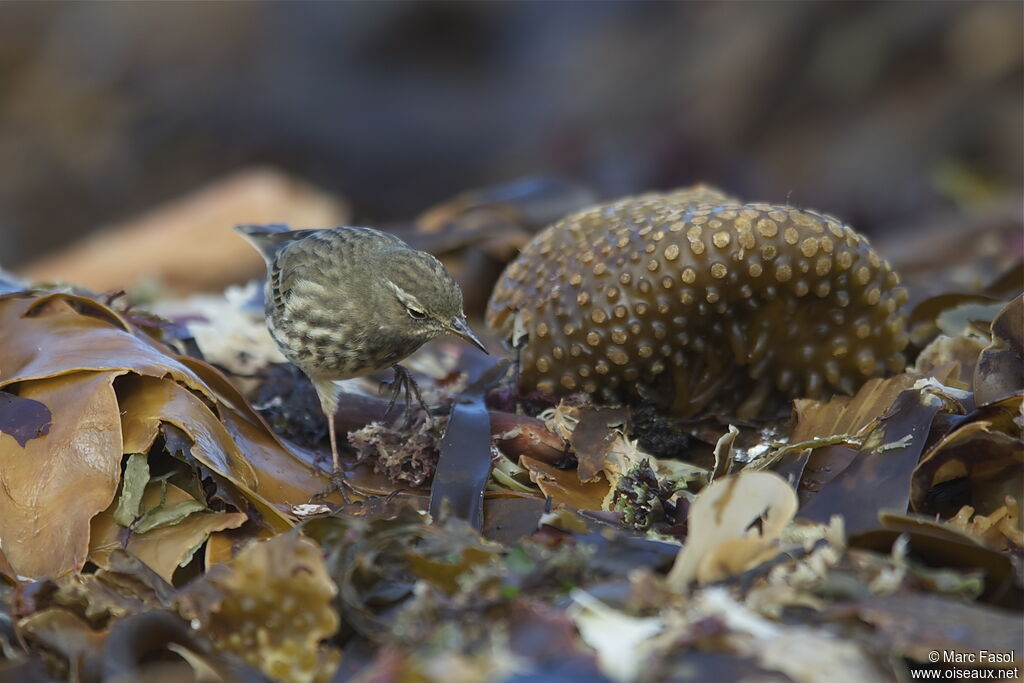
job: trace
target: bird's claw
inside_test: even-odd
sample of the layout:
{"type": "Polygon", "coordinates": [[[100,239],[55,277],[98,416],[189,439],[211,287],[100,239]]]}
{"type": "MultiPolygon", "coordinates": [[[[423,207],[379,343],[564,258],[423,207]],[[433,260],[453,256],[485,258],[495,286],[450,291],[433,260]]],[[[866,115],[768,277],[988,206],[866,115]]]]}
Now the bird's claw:
{"type": "Polygon", "coordinates": [[[349,504],[352,502],[348,495],[349,485],[341,471],[333,471],[330,476],[330,485],[325,489],[313,495],[310,499],[311,503],[321,501],[332,493],[339,492],[345,504],[349,504]]]}

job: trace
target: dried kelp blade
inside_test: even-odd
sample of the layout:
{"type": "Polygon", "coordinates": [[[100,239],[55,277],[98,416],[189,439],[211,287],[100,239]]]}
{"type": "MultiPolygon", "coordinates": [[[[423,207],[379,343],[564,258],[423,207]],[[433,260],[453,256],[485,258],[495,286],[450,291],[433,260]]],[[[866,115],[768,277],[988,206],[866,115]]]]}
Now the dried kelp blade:
{"type": "Polygon", "coordinates": [[[46,435],[27,441],[23,448],[12,436],[0,433],[0,536],[5,557],[18,575],[32,578],[53,577],[82,568],[88,552],[90,519],[112,503],[121,473],[122,446],[119,409],[112,384],[122,370],[102,372],[82,372],[22,383],[19,389],[21,396],[45,404],[53,416],[53,426],[46,435]]]}
{"type": "MultiPolygon", "coordinates": [[[[869,434],[873,433],[871,448],[879,445],[878,440],[887,438],[878,425],[894,410],[897,399],[922,379],[920,375],[902,374],[884,380],[878,379],[870,380],[852,397],[837,396],[826,402],[798,400],[794,403],[797,423],[790,437],[791,446],[785,448],[774,469],[798,484],[802,511],[811,505],[820,492],[856,462],[869,434]],[[826,445],[812,450],[798,448],[803,443],[826,445]]],[[[923,437],[912,442],[919,449],[924,447],[924,438],[941,402],[918,390],[913,390],[922,406],[936,404],[935,410],[923,408],[902,418],[909,426],[916,418],[924,421],[923,437]]],[[[827,506],[848,505],[850,513],[862,516],[866,522],[873,523],[877,508],[868,511],[858,503],[858,495],[845,494],[829,502],[827,506]]],[[[825,523],[834,512],[842,513],[847,510],[835,508],[828,512],[819,511],[814,519],[825,523]]],[[[891,476],[885,472],[872,470],[860,475],[863,486],[874,476],[891,476]]],[[[940,381],[945,380],[952,368],[938,368],[932,375],[940,381]]],[[[898,503],[899,494],[894,492],[889,498],[897,509],[901,509],[898,503]]],[[[895,461],[873,464],[897,467],[895,461]]],[[[893,438],[903,439],[909,431],[893,438]]],[[[905,447],[911,442],[899,442],[905,447]]],[[[905,463],[911,463],[908,455],[905,463]]]]}
{"type": "Polygon", "coordinates": [[[974,378],[975,399],[978,405],[989,403],[1009,394],[1024,390],[1024,294],[1009,302],[1000,312],[991,324],[991,342],[980,354],[974,378]]]}
{"type": "MultiPolygon", "coordinates": [[[[879,416],[886,412],[901,392],[912,387],[918,378],[904,374],[886,379],[871,379],[862,386],[854,396],[836,396],[825,402],[803,399],[794,400],[794,410],[797,421],[788,441],[792,444],[799,444],[825,438],[842,436],[846,440],[855,440],[861,432],[879,416]]],[[[783,475],[801,484],[801,499],[806,502],[808,492],[813,493],[844,470],[852,460],[855,451],[840,445],[830,445],[819,449],[798,449],[791,446],[786,448],[774,468],[783,475]]]]}
{"type": "Polygon", "coordinates": [[[485,538],[507,546],[536,531],[546,507],[546,501],[533,495],[517,494],[504,494],[500,497],[486,497],[484,503],[484,524],[480,532],[485,538]]]}
{"type": "Polygon", "coordinates": [[[1023,392],[981,407],[966,416],[963,422],[939,441],[924,455],[914,471],[911,483],[911,502],[913,509],[926,512],[939,512],[929,495],[936,486],[964,477],[970,481],[972,494],[970,500],[966,502],[985,514],[1001,504],[1003,495],[1019,495],[1022,471],[1024,473],[1024,443],[1019,422],[1024,398],[1023,392]],[[994,494],[986,494],[986,490],[992,490],[994,494]]]}
{"type": "Polygon", "coordinates": [[[550,464],[555,464],[565,459],[567,451],[565,442],[561,437],[548,430],[542,421],[533,417],[504,412],[491,412],[492,432],[495,444],[498,449],[515,462],[522,454],[550,464]]]}
{"type": "Polygon", "coordinates": [[[923,451],[932,421],[942,406],[941,401],[931,395],[916,389],[910,389],[899,394],[887,415],[881,417],[877,427],[866,436],[863,449],[856,453],[850,465],[825,485],[800,511],[800,516],[824,524],[835,514],[843,516],[847,529],[854,532],[876,526],[878,512],[884,509],[906,511],[910,495],[910,477],[923,451]]]}
{"type": "Polygon", "coordinates": [[[957,324],[962,329],[964,321],[976,316],[986,307],[996,304],[1000,301],[990,295],[978,294],[947,293],[929,297],[915,306],[908,319],[908,326],[912,341],[919,346],[923,346],[943,332],[947,334],[951,332],[950,325],[957,324]]]}
{"type": "Polygon", "coordinates": [[[602,473],[598,475],[597,481],[582,483],[574,470],[560,470],[551,465],[524,455],[519,459],[522,466],[530,472],[531,480],[536,483],[543,493],[558,502],[580,510],[601,510],[603,502],[610,490],[609,484],[602,473]]]}
{"type": "MultiPolygon", "coordinates": [[[[151,379],[164,378],[162,406],[150,405],[156,399],[150,395],[149,416],[139,437],[146,443],[128,452],[145,452],[163,416],[158,407],[168,408],[179,424],[192,419],[191,437],[201,426],[196,457],[206,456],[212,469],[245,487],[257,487],[256,497],[266,494],[281,511],[307,500],[310,495],[325,488],[327,477],[313,466],[312,457],[281,442],[221,373],[199,360],[179,357],[167,348],[136,331],[117,312],[96,301],[68,295],[51,295],[34,300],[16,297],[0,299],[3,346],[0,350],[0,384],[34,376],[51,376],[78,369],[122,368],[151,379]],[[80,313],[73,305],[89,310],[89,314],[80,313]],[[46,348],[47,354],[38,355],[37,348],[46,348]],[[213,405],[213,411],[203,404],[203,400],[213,405]],[[186,391],[184,387],[197,392],[198,396],[186,391]]],[[[141,385],[126,377],[124,393],[126,399],[138,399],[131,390],[141,385]]],[[[151,381],[144,392],[150,394],[157,391],[151,381]]],[[[126,421],[142,419],[128,415],[126,421]]]]}
{"type": "MultiPolygon", "coordinates": [[[[179,428],[184,435],[181,450],[215,477],[237,512],[171,515],[148,531],[138,520],[131,523],[137,536],[133,545],[168,578],[180,562],[187,559],[211,531],[235,527],[250,517],[281,532],[292,525],[292,509],[326,486],[327,475],[314,466],[312,456],[282,443],[221,374],[199,360],[179,358],[172,350],[148,337],[121,314],[98,301],[75,294],[0,296],[0,385],[12,387],[18,405],[39,407],[33,420],[23,420],[23,411],[13,411],[22,431],[43,432],[43,410],[50,412],[50,431],[21,442],[5,432],[0,435],[0,475],[5,485],[0,497],[0,535],[4,540],[4,554],[14,573],[23,576],[54,576],[83,567],[89,545],[90,519],[105,509],[121,506],[119,522],[102,540],[106,550],[124,544],[123,527],[136,514],[146,477],[135,482],[162,429],[179,428]],[[132,454],[127,490],[118,501],[113,501],[121,475],[122,454],[132,454]],[[146,545],[147,535],[159,531],[164,541],[146,545]]],[[[196,483],[189,513],[206,507],[208,502],[196,483]]]]}
{"type": "MultiPolygon", "coordinates": [[[[309,502],[311,496],[325,489],[329,474],[324,467],[316,463],[316,454],[281,441],[261,422],[253,422],[247,419],[244,413],[222,406],[217,413],[227,432],[255,473],[256,481],[253,490],[260,500],[265,500],[278,510],[290,516],[293,506],[309,502]]],[[[333,493],[325,499],[335,503],[341,502],[339,494],[333,493]]]]}
{"type": "Polygon", "coordinates": [[[848,545],[852,548],[864,548],[883,554],[891,553],[897,542],[905,544],[905,553],[929,567],[943,568],[968,572],[979,572],[984,579],[984,588],[979,598],[983,601],[1009,609],[1019,610],[1024,608],[1024,584],[1012,559],[1007,555],[986,547],[971,539],[952,536],[949,530],[927,525],[921,522],[909,523],[888,515],[881,515],[882,528],[873,529],[850,537],[848,545]]]}
{"type": "Polygon", "coordinates": [[[111,370],[130,371],[142,375],[157,377],[169,376],[200,392],[208,391],[202,381],[158,344],[142,335],[133,334],[130,324],[116,312],[97,301],[65,294],[53,294],[37,298],[15,296],[0,298],[0,387],[25,380],[46,378],[74,372],[111,370]]]}
{"type": "MultiPolygon", "coordinates": [[[[254,505],[274,528],[283,529],[289,526],[293,507],[308,502],[311,496],[327,487],[328,473],[316,461],[316,454],[281,440],[244,401],[239,394],[228,404],[215,402],[211,409],[203,402],[196,402],[184,388],[164,380],[157,381],[146,378],[130,378],[139,381],[133,384],[143,395],[131,398],[147,405],[147,418],[135,420],[142,423],[148,435],[157,424],[171,424],[183,429],[193,443],[189,453],[217,474],[226,478],[254,505]]],[[[188,364],[202,371],[203,376],[219,377],[219,373],[197,360],[189,359],[188,364]]],[[[326,500],[340,503],[340,496],[334,492],[326,500]]]]}
{"type": "MultiPolygon", "coordinates": [[[[170,424],[182,430],[190,442],[189,455],[216,474],[223,477],[259,510],[267,524],[281,532],[290,527],[290,505],[306,502],[312,493],[296,491],[280,485],[288,474],[302,468],[300,463],[292,463],[290,454],[280,450],[273,450],[278,460],[271,465],[271,473],[279,476],[258,478],[254,464],[267,465],[266,451],[250,446],[251,458],[239,448],[245,441],[235,442],[224,421],[212,412],[206,403],[182,386],[170,380],[130,375],[118,388],[121,406],[124,413],[125,447],[128,452],[146,451],[163,423],[170,424]],[[270,495],[280,496],[275,502],[264,498],[259,491],[261,484],[270,495]]],[[[277,444],[267,437],[260,446],[269,443],[272,450],[277,444]]],[[[230,417],[230,409],[222,407],[221,413],[230,417]]],[[[316,480],[311,470],[307,469],[310,480],[316,480]]]]}
{"type": "Polygon", "coordinates": [[[503,359],[486,369],[453,403],[446,431],[440,443],[440,454],[431,492],[430,512],[435,519],[439,518],[446,500],[450,504],[452,514],[468,521],[476,529],[482,528],[483,520],[483,498],[491,467],[491,437],[490,418],[483,397],[507,372],[509,361],[503,359]]]}
{"type": "Polygon", "coordinates": [[[594,482],[605,469],[605,458],[614,443],[621,433],[628,431],[629,411],[625,408],[597,408],[585,407],[580,410],[579,419],[570,437],[570,442],[578,460],[577,474],[581,482],[594,482]]]}
{"type": "Polygon", "coordinates": [[[122,543],[123,527],[115,521],[109,508],[92,520],[89,559],[100,566],[106,566],[111,551],[122,547],[141,560],[168,582],[172,581],[175,570],[189,561],[197,549],[201,547],[211,533],[240,526],[249,518],[242,512],[216,512],[207,510],[206,506],[176,486],[154,481],[148,484],[140,501],[143,514],[138,517],[126,544],[122,543]]]}
{"type": "Polygon", "coordinates": [[[126,433],[139,434],[140,442],[125,440],[128,452],[144,452],[163,422],[172,424],[185,432],[193,442],[192,454],[204,464],[241,486],[253,488],[257,482],[257,476],[250,463],[242,454],[223,424],[204,402],[193,393],[171,380],[140,376],[126,377],[118,386],[119,402],[125,414],[126,433]]]}

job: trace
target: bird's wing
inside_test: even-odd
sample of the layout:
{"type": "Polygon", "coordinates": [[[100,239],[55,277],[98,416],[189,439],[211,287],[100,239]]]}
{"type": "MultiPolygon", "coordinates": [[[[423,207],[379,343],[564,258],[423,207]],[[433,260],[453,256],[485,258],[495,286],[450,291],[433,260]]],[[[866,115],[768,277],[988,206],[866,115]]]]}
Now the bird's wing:
{"type": "Polygon", "coordinates": [[[364,266],[367,258],[382,247],[382,243],[392,243],[396,246],[406,247],[405,243],[393,235],[370,228],[356,227],[346,227],[324,230],[294,231],[290,234],[304,233],[300,239],[283,243],[277,248],[269,273],[270,293],[275,310],[281,315],[291,318],[293,303],[291,294],[298,288],[314,299],[327,298],[341,294],[336,286],[339,265],[347,262],[351,266],[357,267],[364,266]]]}
{"type": "Polygon", "coordinates": [[[304,261],[308,250],[303,248],[302,242],[290,242],[279,248],[268,272],[268,286],[271,305],[278,316],[288,317],[288,307],[293,289],[305,267],[304,261]]]}
{"type": "Polygon", "coordinates": [[[338,256],[337,252],[339,245],[329,238],[329,230],[310,230],[300,239],[288,242],[279,247],[268,274],[269,291],[274,309],[278,315],[287,318],[293,317],[295,302],[293,295],[296,291],[301,291],[303,295],[300,300],[310,301],[329,296],[330,278],[324,276],[330,273],[332,263],[338,256]]]}

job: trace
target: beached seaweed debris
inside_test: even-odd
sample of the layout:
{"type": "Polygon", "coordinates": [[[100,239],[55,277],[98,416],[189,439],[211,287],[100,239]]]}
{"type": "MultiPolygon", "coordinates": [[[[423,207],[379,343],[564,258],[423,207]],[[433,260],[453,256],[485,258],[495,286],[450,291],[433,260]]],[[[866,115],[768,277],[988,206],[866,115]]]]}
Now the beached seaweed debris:
{"type": "Polygon", "coordinates": [[[667,521],[671,524],[676,522],[677,510],[677,503],[672,499],[678,491],[671,482],[659,480],[648,460],[644,459],[619,480],[613,495],[613,509],[622,515],[622,522],[627,526],[641,531],[648,529],[657,522],[667,521]]]}
{"type": "Polygon", "coordinates": [[[277,433],[295,443],[305,447],[319,446],[327,442],[327,423],[320,408],[319,400],[311,382],[297,367],[289,363],[269,364],[263,371],[263,379],[252,402],[254,407],[277,433]]]}
{"type": "Polygon", "coordinates": [[[436,418],[426,421],[421,416],[412,427],[397,429],[378,422],[372,423],[348,434],[348,441],[357,451],[356,463],[367,463],[374,471],[386,475],[395,485],[418,487],[427,483],[432,479],[438,463],[439,445],[447,418],[436,418]]]}

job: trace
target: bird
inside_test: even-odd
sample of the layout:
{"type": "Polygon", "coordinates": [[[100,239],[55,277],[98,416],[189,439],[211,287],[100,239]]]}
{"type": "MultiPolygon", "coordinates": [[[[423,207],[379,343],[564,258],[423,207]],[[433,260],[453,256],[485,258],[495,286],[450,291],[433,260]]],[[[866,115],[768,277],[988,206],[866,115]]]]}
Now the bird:
{"type": "Polygon", "coordinates": [[[290,230],[285,224],[239,225],[234,228],[261,253],[266,263],[265,310],[267,328],[285,357],[311,379],[327,421],[332,457],[332,483],[345,497],[334,420],[338,404],[337,381],[364,376],[392,367],[396,377],[389,412],[404,384],[407,400],[410,386],[423,404],[413,379],[399,363],[428,341],[446,332],[461,337],[487,353],[487,349],[469,326],[463,307],[463,294],[457,282],[440,261],[428,253],[416,250],[394,235],[369,227],[340,227],[321,229],[290,230]]]}

